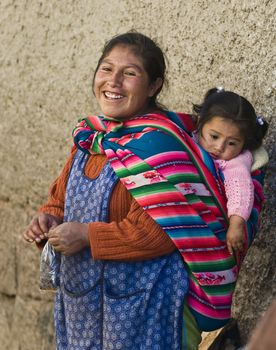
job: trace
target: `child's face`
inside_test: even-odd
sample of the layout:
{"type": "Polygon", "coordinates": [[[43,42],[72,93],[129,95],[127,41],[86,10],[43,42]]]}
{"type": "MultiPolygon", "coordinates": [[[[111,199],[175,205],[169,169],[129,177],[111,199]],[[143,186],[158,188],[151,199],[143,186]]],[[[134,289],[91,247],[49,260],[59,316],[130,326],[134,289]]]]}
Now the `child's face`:
{"type": "Polygon", "coordinates": [[[202,147],[211,154],[211,156],[215,159],[229,160],[235,157],[240,154],[243,149],[244,143],[244,138],[240,132],[239,128],[230,120],[222,118],[223,117],[216,116],[209,121],[203,125],[201,132],[199,135],[199,142],[202,147]]]}

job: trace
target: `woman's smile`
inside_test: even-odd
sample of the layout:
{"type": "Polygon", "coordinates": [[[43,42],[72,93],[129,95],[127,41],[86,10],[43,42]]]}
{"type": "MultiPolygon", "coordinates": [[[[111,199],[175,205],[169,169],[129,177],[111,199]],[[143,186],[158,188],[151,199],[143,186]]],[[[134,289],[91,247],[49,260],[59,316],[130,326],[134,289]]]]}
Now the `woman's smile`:
{"type": "Polygon", "coordinates": [[[104,96],[109,100],[118,100],[123,98],[124,96],[120,94],[108,91],[104,91],[104,96]]]}

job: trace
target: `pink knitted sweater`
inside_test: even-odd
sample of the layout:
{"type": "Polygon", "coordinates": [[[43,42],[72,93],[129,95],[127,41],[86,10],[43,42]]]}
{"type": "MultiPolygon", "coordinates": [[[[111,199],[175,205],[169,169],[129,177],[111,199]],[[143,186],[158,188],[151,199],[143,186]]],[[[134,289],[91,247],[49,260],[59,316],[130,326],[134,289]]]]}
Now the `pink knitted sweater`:
{"type": "Polygon", "coordinates": [[[227,200],[228,217],[235,215],[241,216],[246,222],[250,215],[252,209],[254,196],[254,190],[251,175],[251,168],[253,161],[252,153],[248,151],[244,151],[236,157],[232,159],[227,161],[223,160],[215,160],[219,165],[223,173],[224,177],[224,182],[227,200]]]}

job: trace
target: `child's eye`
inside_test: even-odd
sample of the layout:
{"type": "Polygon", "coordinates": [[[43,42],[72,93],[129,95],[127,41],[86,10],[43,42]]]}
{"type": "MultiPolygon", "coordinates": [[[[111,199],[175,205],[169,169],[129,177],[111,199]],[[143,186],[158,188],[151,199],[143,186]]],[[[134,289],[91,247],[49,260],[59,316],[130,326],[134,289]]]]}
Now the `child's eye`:
{"type": "Polygon", "coordinates": [[[218,139],[218,136],[213,134],[209,135],[211,136],[211,138],[215,140],[218,139]]]}
{"type": "Polygon", "coordinates": [[[229,141],[229,145],[231,146],[235,146],[237,144],[235,142],[231,141],[229,141]]]}

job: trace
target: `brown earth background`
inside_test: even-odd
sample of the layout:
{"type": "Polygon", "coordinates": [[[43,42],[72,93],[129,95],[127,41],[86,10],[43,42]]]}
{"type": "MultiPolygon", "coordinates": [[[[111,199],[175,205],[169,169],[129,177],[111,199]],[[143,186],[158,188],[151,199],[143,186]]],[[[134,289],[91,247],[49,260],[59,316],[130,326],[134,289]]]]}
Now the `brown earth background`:
{"type": "Polygon", "coordinates": [[[276,198],[275,173],[276,162],[275,141],[275,56],[275,20],[276,0],[266,0],[196,0],[176,1],[156,0],[150,1],[112,0],[68,1],[2,0],[0,6],[0,165],[0,350],[54,350],[53,339],[52,295],[42,294],[38,288],[39,253],[34,247],[23,242],[20,236],[36,209],[46,198],[50,183],[58,175],[72,145],[71,131],[80,115],[97,113],[98,108],[91,92],[92,74],[105,41],[114,35],[134,28],[157,40],[167,55],[169,84],[162,93],[161,100],[169,109],[190,112],[192,103],[200,101],[205,91],[211,87],[222,85],[227,89],[236,91],[249,99],[260,113],[264,115],[270,123],[270,130],[265,143],[271,159],[267,170],[265,191],[267,199],[262,218],[262,228],[243,265],[235,295],[232,314],[238,318],[244,341],[248,337],[257,320],[271,303],[276,294],[275,273],[275,248],[276,244],[275,215],[276,198]]]}

